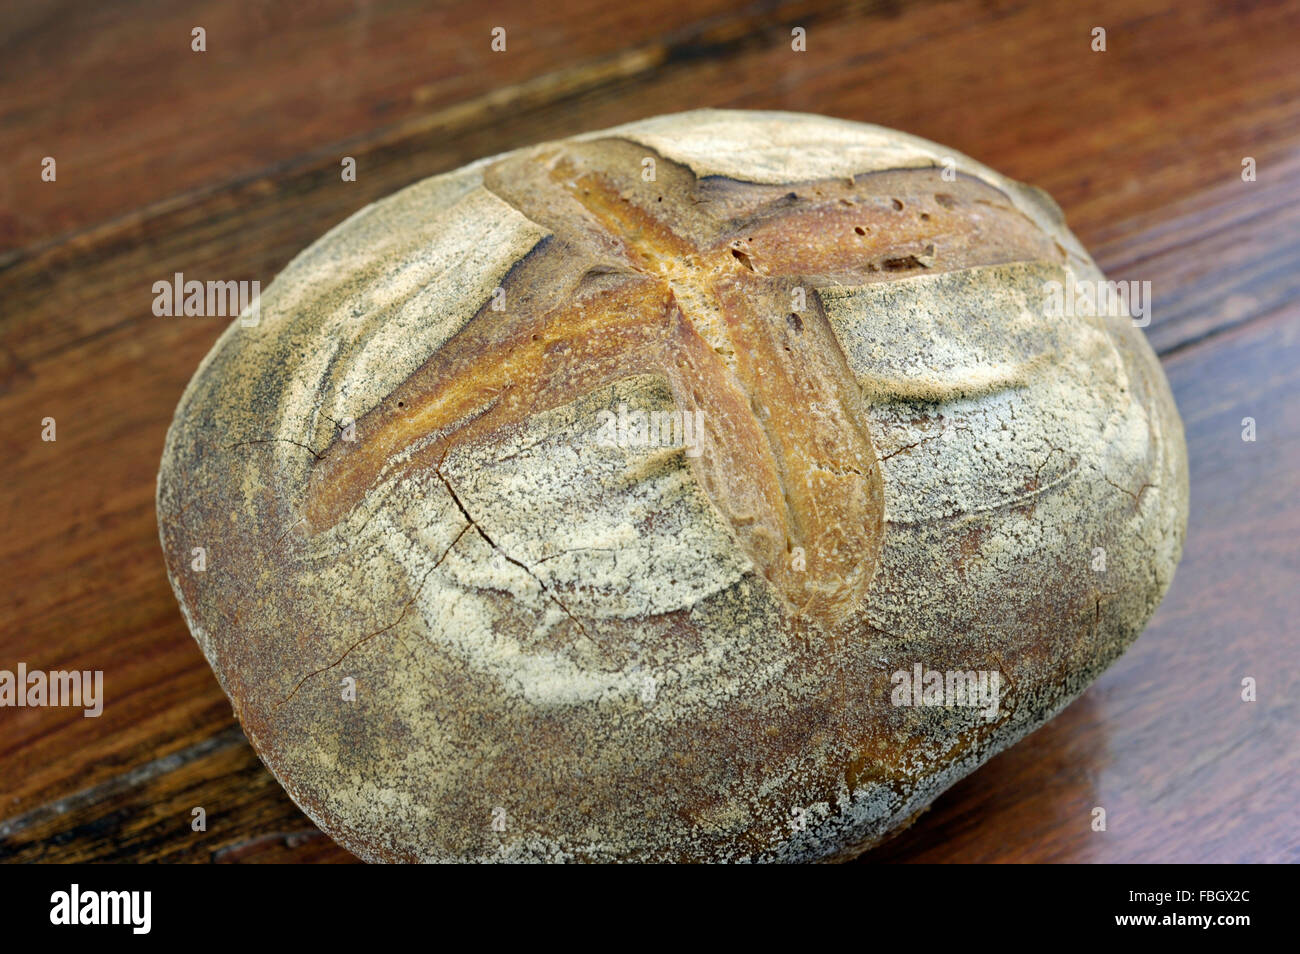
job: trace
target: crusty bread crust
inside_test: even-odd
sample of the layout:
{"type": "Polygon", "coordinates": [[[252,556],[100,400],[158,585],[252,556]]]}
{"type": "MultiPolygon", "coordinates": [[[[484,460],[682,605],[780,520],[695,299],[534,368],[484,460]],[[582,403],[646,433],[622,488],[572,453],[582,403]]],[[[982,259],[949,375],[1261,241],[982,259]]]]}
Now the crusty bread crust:
{"type": "Polygon", "coordinates": [[[1171,582],[1186,528],[1187,472],[1181,424],[1156,357],[1129,318],[1044,314],[1045,283],[1102,279],[1049,198],[937,145],[878,127],[797,114],[705,110],[663,117],[496,157],[414,185],[353,215],[297,257],[262,296],[258,327],[231,326],[200,367],[177,408],[159,472],[158,517],[169,574],[183,612],[258,753],[300,806],[329,834],[366,860],[821,860],[853,856],[914,817],[946,787],[1059,712],[1134,640],[1171,582]],[[920,663],[929,671],[998,671],[1004,690],[994,719],[973,708],[894,705],[892,674],[920,663]],[[602,439],[626,410],[703,421],[691,444],[602,439]],[[208,552],[205,572],[189,565],[197,546],[208,552]]]}

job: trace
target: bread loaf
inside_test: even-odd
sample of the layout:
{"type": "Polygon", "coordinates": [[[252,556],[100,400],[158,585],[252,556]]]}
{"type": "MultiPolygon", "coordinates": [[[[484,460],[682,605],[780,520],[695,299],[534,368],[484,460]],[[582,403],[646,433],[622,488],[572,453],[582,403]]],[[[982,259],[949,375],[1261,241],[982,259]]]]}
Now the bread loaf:
{"type": "Polygon", "coordinates": [[[1135,639],[1171,581],[1184,537],[1188,483],[1181,424],[1156,358],[1130,317],[1075,308],[1068,291],[1103,278],[1050,199],[944,147],[882,128],[800,114],[706,110],[662,117],[497,156],[421,182],[354,214],[298,256],[262,296],[257,327],[233,323],[199,368],[176,409],[159,473],[158,514],[169,576],[186,619],[261,758],[307,815],[348,849],[371,861],[804,861],[850,857],[899,829],[948,786],[1058,713],[1135,639]]]}

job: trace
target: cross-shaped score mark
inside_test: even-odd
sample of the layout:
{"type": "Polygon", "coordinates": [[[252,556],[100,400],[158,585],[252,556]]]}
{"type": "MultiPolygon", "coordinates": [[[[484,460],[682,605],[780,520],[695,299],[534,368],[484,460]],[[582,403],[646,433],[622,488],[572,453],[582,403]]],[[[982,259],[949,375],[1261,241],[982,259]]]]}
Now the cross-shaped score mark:
{"type": "Polygon", "coordinates": [[[688,458],[697,479],[791,615],[831,631],[859,604],[875,572],[884,528],[880,466],[865,426],[865,402],[816,293],[818,286],[847,286],[987,264],[1061,257],[1060,250],[998,190],[973,178],[944,181],[938,169],[899,170],[779,187],[708,178],[656,156],[656,181],[641,180],[646,148],[620,139],[534,149],[502,160],[485,171],[484,186],[553,233],[504,280],[507,308],[496,312],[488,305],[383,402],[357,422],[358,442],[337,441],[317,460],[304,516],[309,533],[333,527],[377,485],[438,466],[452,445],[483,441],[534,413],[566,404],[602,386],[639,373],[661,375],[682,412],[704,412],[700,456],[688,458]]]}

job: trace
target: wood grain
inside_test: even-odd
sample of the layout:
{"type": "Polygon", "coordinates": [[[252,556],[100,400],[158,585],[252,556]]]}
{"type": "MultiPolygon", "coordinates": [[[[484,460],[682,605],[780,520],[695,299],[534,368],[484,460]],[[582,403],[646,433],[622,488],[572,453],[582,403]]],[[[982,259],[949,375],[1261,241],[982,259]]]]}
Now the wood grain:
{"type": "Polygon", "coordinates": [[[11,860],[322,861],[351,857],[318,834],[255,759],[175,606],[159,551],[152,492],[165,429],[184,385],[225,324],[219,319],[153,317],[151,283],[172,276],[270,281],[295,252],[357,208],[419,178],[520,145],[696,105],[805,110],[882,123],[932,138],[1051,192],[1110,277],[1153,281],[1154,313],[1147,335],[1163,356],[1188,431],[1193,507],[1186,556],[1166,602],[1135,647],[1061,717],[951,790],[913,828],[871,855],[873,861],[1299,860],[1296,647],[1298,503],[1297,341],[1300,239],[1300,72],[1294,68],[1300,13],[1295,4],[1105,3],[1085,12],[1069,2],[876,4],[706,2],[685,8],[652,4],[314,4],[305,12],[262,3],[145,3],[124,11],[70,0],[55,5],[7,5],[0,40],[0,571],[0,667],[104,669],[108,702],[99,720],[68,709],[0,709],[0,858],[11,860]],[[508,53],[490,53],[488,30],[499,21],[508,27],[508,53]],[[208,27],[209,53],[189,52],[189,27],[208,27]],[[1239,702],[1241,677],[1259,679],[1259,702],[1239,702]],[[58,157],[58,182],[38,180],[42,155],[58,157]],[[790,51],[790,28],[808,27],[808,53],[790,51]],[[1108,28],[1107,53],[1089,50],[1092,26],[1108,28]],[[342,155],[358,159],[358,182],[340,181],[342,155]],[[1089,830],[1094,806],[1108,809],[1108,832],[1089,830]],[[58,442],[40,441],[41,419],[57,418],[58,442]],[[1255,417],[1260,439],[1241,441],[1241,418],[1255,417]],[[1257,159],[1258,181],[1241,181],[1242,157],[1257,159]],[[191,831],[191,808],[207,809],[207,832],[191,831]]]}

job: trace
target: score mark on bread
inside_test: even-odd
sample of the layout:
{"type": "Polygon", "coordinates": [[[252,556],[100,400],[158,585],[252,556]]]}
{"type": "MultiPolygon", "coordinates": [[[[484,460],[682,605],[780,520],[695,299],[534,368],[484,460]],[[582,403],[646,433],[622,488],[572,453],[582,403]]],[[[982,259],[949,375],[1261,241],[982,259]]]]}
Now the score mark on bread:
{"type": "Polygon", "coordinates": [[[486,302],[471,322],[359,423],[360,441],[334,443],[316,464],[304,513],[307,532],[319,532],[337,523],[369,490],[438,463],[454,444],[486,440],[530,415],[561,405],[608,383],[637,374],[663,375],[681,412],[705,411],[703,452],[690,463],[701,485],[792,614],[832,628],[857,606],[876,569],[883,531],[882,476],[862,412],[863,398],[817,297],[817,288],[886,281],[920,269],[931,273],[1007,262],[1061,257],[1060,250],[997,189],[970,177],[945,182],[937,169],[898,171],[772,187],[713,177],[698,180],[690,170],[657,155],[655,181],[641,179],[645,147],[613,138],[502,160],[484,171],[484,185],[553,234],[504,282],[505,302],[527,300],[515,286],[548,283],[571,294],[531,311],[495,310],[486,302]],[[796,549],[806,556],[796,567],[790,556],[796,549]]]}

